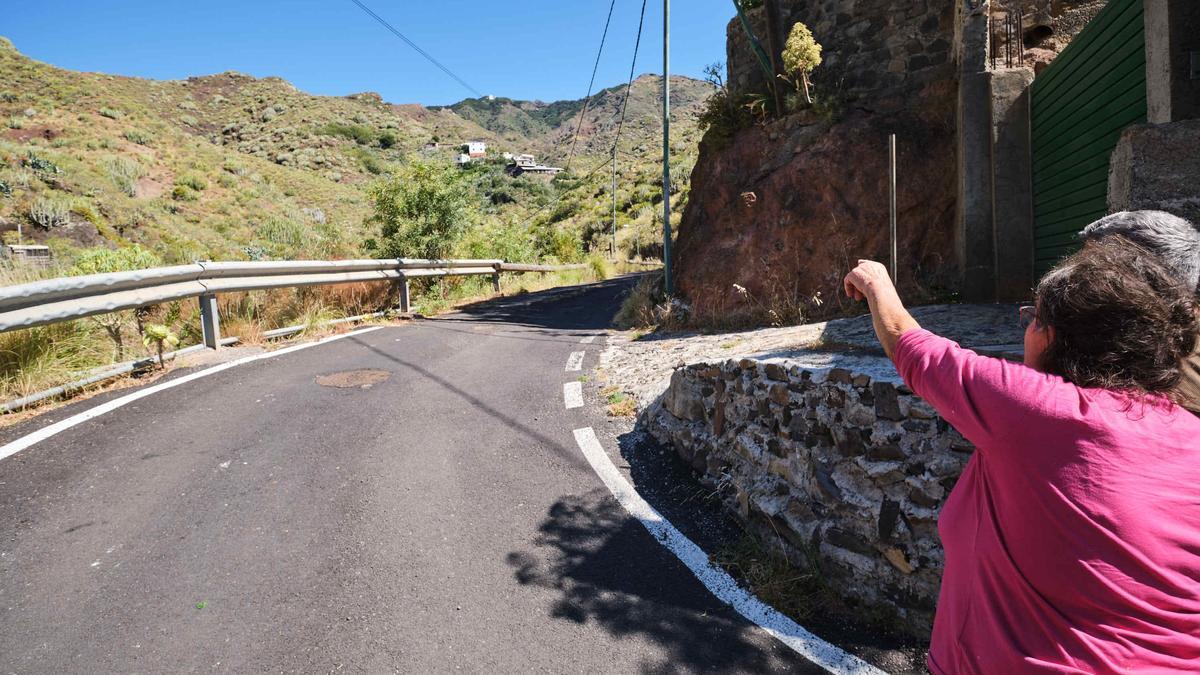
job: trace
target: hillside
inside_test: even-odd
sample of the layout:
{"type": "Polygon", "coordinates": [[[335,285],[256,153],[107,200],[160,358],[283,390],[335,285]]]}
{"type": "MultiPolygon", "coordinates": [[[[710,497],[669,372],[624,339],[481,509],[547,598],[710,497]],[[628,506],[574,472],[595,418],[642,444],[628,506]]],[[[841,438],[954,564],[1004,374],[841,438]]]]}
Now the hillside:
{"type": "MultiPolygon", "coordinates": [[[[142,244],[168,263],[201,259],[344,257],[364,255],[363,243],[375,234],[367,186],[416,162],[450,163],[457,151],[454,144],[470,139],[488,140],[491,151],[534,152],[555,162],[564,159],[583,101],[549,103],[470,100],[445,108],[390,104],[371,92],[339,98],[309,95],[278,78],[257,78],[230,72],[178,81],[161,81],[64,70],[28,59],[0,38],[0,232],[11,244],[20,225],[24,241],[48,242],[64,263],[88,248],[142,244]],[[423,150],[435,138],[443,144],[439,151],[423,150]]],[[[580,181],[581,166],[551,182],[506,176],[498,158],[466,172],[480,205],[480,222],[527,228],[530,241],[536,228],[553,228],[558,245],[535,254],[568,259],[583,254],[611,216],[606,170],[580,181]]],[[[660,122],[655,111],[660,79],[646,75],[635,83],[623,139],[618,199],[626,242],[654,229],[651,205],[658,200],[660,122]]],[[[676,175],[685,179],[694,163],[699,137],[694,121],[709,85],[681,77],[673,82],[679,102],[675,117],[676,175]]],[[[611,144],[623,87],[597,93],[584,122],[580,152],[593,166],[611,144]]],[[[487,236],[476,236],[476,252],[485,253],[487,236]]]]}

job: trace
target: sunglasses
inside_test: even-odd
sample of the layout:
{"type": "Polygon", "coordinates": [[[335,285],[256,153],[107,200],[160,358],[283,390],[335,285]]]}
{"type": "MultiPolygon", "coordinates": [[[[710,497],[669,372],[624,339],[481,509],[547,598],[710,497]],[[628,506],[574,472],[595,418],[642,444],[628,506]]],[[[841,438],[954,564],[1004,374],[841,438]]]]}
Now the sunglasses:
{"type": "Polygon", "coordinates": [[[1037,320],[1037,308],[1034,306],[1023,306],[1019,308],[1019,321],[1022,329],[1028,329],[1030,325],[1034,324],[1037,320]]]}

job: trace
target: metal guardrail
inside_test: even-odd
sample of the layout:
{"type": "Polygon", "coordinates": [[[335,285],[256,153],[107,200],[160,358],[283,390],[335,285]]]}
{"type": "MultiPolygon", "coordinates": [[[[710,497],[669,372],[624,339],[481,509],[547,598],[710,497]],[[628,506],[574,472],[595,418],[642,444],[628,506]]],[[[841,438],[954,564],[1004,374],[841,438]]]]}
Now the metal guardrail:
{"type": "Polygon", "coordinates": [[[216,299],[217,294],[277,288],[379,281],[393,281],[399,288],[398,310],[403,314],[411,311],[408,281],[413,278],[444,276],[491,275],[497,292],[501,273],[547,272],[583,268],[587,265],[532,265],[508,263],[500,260],[456,260],[376,259],[370,260],[260,262],[199,262],[189,265],[124,272],[60,278],[0,288],[0,332],[29,328],[193,297],[199,298],[204,345],[215,350],[220,344],[220,322],[216,299]]]}

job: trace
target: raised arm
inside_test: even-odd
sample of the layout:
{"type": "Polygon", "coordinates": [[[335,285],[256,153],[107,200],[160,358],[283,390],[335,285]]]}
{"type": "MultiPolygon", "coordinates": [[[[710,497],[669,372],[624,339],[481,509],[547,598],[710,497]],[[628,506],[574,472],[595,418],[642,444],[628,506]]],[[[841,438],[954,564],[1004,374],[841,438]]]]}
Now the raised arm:
{"type": "Polygon", "coordinates": [[[888,357],[894,359],[900,337],[907,331],[920,328],[919,324],[906,310],[885,267],[877,262],[866,260],[859,260],[858,264],[845,278],[844,285],[846,294],[853,299],[867,301],[871,312],[875,332],[888,357]]]}

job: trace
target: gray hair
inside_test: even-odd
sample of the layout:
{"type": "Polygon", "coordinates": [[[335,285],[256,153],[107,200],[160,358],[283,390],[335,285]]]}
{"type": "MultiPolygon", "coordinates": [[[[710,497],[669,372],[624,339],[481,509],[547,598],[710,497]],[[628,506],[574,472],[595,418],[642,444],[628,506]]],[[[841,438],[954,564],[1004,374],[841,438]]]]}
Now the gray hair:
{"type": "Polygon", "coordinates": [[[1100,219],[1087,226],[1079,235],[1083,240],[1099,240],[1111,235],[1120,235],[1136,243],[1158,257],[1189,288],[1200,290],[1200,229],[1184,219],[1163,211],[1142,210],[1118,212],[1100,219]]]}

